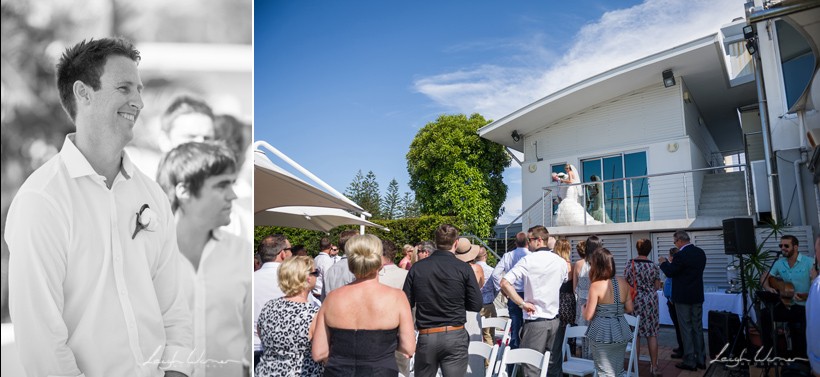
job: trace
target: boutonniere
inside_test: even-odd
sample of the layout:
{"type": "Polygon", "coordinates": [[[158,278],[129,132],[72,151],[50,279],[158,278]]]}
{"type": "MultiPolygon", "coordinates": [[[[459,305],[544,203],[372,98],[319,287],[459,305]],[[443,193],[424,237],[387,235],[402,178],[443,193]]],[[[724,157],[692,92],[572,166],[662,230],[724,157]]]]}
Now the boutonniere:
{"type": "Polygon", "coordinates": [[[154,231],[158,228],[156,214],[150,208],[148,204],[143,204],[140,209],[136,214],[136,221],[135,230],[132,236],[133,240],[139,232],[144,229],[147,231],[154,231]]]}

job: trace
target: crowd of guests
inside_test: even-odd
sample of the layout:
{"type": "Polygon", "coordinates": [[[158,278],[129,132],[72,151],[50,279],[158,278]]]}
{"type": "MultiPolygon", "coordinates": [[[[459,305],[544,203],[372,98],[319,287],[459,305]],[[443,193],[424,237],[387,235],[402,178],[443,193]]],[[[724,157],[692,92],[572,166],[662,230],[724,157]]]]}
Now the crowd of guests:
{"type": "MultiPolygon", "coordinates": [[[[414,360],[413,374],[419,376],[463,376],[467,373],[469,341],[478,339],[494,345],[494,333],[489,329],[471,330],[472,318],[496,316],[496,308],[507,306],[512,326],[509,347],[551,351],[547,375],[562,376],[564,334],[568,326],[587,326],[586,336],[570,344],[571,353],[593,360],[598,376],[623,376],[626,347],[637,330],[636,351],[645,340],[650,355],[650,375],[658,375],[659,306],[657,291],[662,287],[679,342],[671,357],[682,359],[675,367],[694,371],[706,369],[705,345],[701,325],[705,252],[693,244],[685,230],[673,233],[674,247],[656,263],[649,259],[653,249],[650,239],[639,239],[635,245],[635,258],[628,260],[622,270],[617,270],[613,255],[595,234],[574,245],[579,259],[571,263],[572,244],[565,238],[551,236],[546,228],[538,225],[516,235],[516,248],[503,254],[494,268],[486,264],[487,250],[459,236],[455,228],[444,223],[436,231],[434,240],[403,246],[404,257],[396,258],[398,248],[390,241],[352,231],[341,232],[337,245],[324,238],[320,242],[321,252],[314,258],[291,256],[292,246],[283,235],[267,236],[257,250],[263,264],[255,274],[255,296],[256,374],[262,376],[410,375],[410,358],[414,360]],[[631,314],[639,318],[636,328],[630,326],[624,314],[631,314]]],[[[524,365],[524,376],[539,375],[540,369],[524,365]]]]}

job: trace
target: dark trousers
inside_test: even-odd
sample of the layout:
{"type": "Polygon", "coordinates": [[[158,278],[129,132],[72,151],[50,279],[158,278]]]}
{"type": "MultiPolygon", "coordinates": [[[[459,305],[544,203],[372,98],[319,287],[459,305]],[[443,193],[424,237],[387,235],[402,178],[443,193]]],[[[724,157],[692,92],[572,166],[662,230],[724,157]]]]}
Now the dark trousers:
{"type": "MultiPolygon", "coordinates": [[[[778,322],[785,322],[788,324],[791,341],[791,350],[784,349],[781,347],[777,349],[777,356],[794,358],[792,357],[807,358],[806,329],[806,311],[804,306],[794,305],[788,307],[778,302],[773,308],[774,320],[778,322]]],[[[768,306],[761,312],[762,339],[766,348],[770,349],[775,342],[772,336],[772,321],[768,306]]]]}
{"type": "Polygon", "coordinates": [[[702,319],[702,303],[694,304],[690,304],[676,303],[675,305],[680,327],[683,344],[683,364],[693,367],[695,367],[699,364],[705,364],[705,345],[703,336],[702,319]]]}
{"type": "MultiPolygon", "coordinates": [[[[519,306],[512,302],[512,300],[508,300],[507,304],[510,318],[511,320],[511,335],[509,343],[511,349],[515,349],[519,347],[521,338],[520,333],[523,323],[523,310],[519,306]]],[[[524,297],[524,292],[517,292],[520,297],[524,297]]]]}
{"type": "Polygon", "coordinates": [[[468,362],[469,335],[465,329],[429,334],[419,334],[417,341],[417,345],[414,364],[415,376],[424,377],[434,377],[440,367],[443,377],[455,376],[462,377],[466,375],[468,362]]]}
{"type": "Polygon", "coordinates": [[[677,342],[677,349],[683,352],[683,343],[681,337],[680,327],[674,303],[668,298],[667,305],[668,311],[672,321],[675,330],[677,342]]]}
{"type": "MultiPolygon", "coordinates": [[[[561,345],[563,341],[564,327],[560,325],[560,320],[556,318],[549,320],[525,321],[522,330],[520,348],[527,348],[535,350],[541,353],[547,351],[551,352],[548,370],[548,376],[562,376],[562,364],[561,345]],[[556,349],[555,341],[560,337],[561,338],[556,349]]],[[[524,377],[534,376],[538,376],[541,369],[528,365],[523,365],[524,377]]]]}

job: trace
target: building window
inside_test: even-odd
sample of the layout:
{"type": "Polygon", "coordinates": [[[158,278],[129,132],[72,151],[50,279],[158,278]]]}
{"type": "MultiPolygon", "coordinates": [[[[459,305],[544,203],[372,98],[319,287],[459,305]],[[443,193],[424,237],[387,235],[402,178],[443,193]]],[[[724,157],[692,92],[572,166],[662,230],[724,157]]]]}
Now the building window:
{"type": "Polygon", "coordinates": [[[787,110],[792,108],[810,83],[814,71],[815,63],[815,59],[811,49],[805,38],[789,24],[782,20],[777,20],[776,24],[779,52],[785,90],[787,110]]]}
{"type": "MultiPolygon", "coordinates": [[[[613,222],[618,223],[650,220],[648,178],[631,178],[645,176],[647,172],[646,152],[625,153],[582,160],[582,181],[586,182],[615,180],[610,182],[604,182],[602,193],[588,192],[588,195],[603,195],[602,204],[607,217],[606,222],[613,222]]],[[[589,200],[590,206],[595,205],[595,201],[593,197],[589,200]]]]}

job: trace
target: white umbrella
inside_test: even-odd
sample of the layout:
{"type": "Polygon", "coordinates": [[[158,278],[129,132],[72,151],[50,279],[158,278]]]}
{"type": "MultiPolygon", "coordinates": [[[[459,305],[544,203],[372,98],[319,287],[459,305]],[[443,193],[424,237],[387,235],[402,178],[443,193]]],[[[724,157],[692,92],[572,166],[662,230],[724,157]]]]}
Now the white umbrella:
{"type": "MultiPolygon", "coordinates": [[[[271,162],[262,152],[257,150],[254,156],[254,212],[258,213],[267,209],[286,206],[311,206],[337,208],[359,212],[363,212],[362,208],[350,201],[324,191],[294,176],[271,162]]],[[[256,225],[262,225],[257,222],[256,225]]]]}
{"type": "Polygon", "coordinates": [[[369,226],[387,230],[387,228],[358,217],[338,208],[295,206],[286,206],[258,212],[255,215],[254,222],[256,226],[264,225],[271,226],[281,226],[299,228],[327,232],[336,227],[343,225],[358,225],[369,226]]]}

